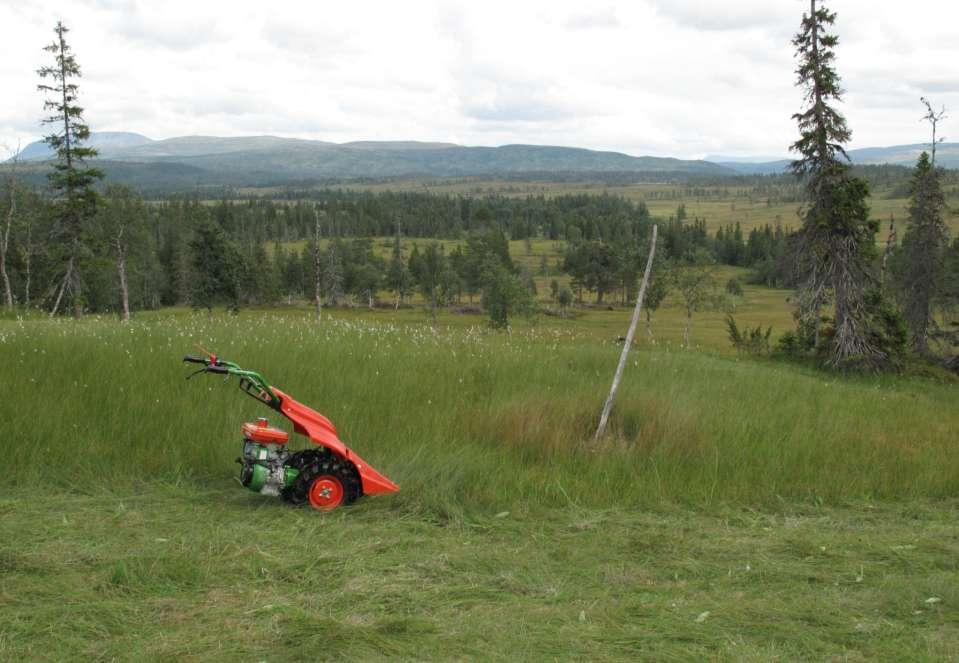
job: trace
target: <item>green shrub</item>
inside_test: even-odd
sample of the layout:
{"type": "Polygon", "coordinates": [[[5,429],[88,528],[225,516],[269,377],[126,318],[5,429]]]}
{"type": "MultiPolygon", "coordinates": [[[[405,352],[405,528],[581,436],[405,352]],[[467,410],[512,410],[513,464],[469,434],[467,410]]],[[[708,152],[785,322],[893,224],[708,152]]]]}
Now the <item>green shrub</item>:
{"type": "Polygon", "coordinates": [[[727,332],[731,343],[739,352],[757,356],[768,355],[770,351],[771,326],[763,330],[760,324],[754,328],[744,327],[741,331],[731,313],[726,315],[727,332]]]}
{"type": "Polygon", "coordinates": [[[744,291],[740,282],[737,278],[733,277],[728,280],[726,284],[726,292],[731,295],[736,296],[742,296],[744,291]]]}

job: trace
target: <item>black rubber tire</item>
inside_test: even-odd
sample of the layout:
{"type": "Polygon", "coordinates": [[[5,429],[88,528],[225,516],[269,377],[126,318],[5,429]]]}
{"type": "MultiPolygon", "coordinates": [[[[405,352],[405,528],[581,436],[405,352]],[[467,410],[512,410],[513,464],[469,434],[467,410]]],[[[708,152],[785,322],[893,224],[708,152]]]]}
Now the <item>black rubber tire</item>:
{"type": "Polygon", "coordinates": [[[312,449],[296,453],[286,464],[299,470],[299,474],[290,487],[281,490],[281,496],[284,501],[296,506],[307,504],[309,489],[316,477],[327,475],[335,476],[342,483],[344,490],[342,505],[349,505],[362,495],[361,483],[357,469],[350,461],[339,458],[326,449],[312,449]]]}

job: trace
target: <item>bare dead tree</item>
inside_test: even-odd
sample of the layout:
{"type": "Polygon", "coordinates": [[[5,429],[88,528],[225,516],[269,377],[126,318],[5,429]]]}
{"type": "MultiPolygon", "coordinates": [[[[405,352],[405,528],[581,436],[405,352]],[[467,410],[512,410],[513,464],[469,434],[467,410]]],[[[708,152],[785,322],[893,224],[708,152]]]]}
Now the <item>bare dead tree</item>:
{"type": "Polygon", "coordinates": [[[4,292],[4,301],[7,309],[13,309],[14,302],[11,284],[6,267],[6,263],[10,242],[11,233],[17,210],[17,168],[19,164],[21,148],[19,143],[12,159],[12,163],[8,175],[8,185],[9,203],[2,237],[0,237],[0,276],[3,282],[4,292]]]}
{"type": "Polygon", "coordinates": [[[114,184],[107,187],[97,211],[91,231],[91,235],[102,237],[105,243],[114,254],[120,297],[121,320],[125,323],[130,321],[131,315],[128,267],[128,257],[147,241],[148,233],[146,223],[147,211],[140,196],[129,187],[114,184]]]}
{"type": "Polygon", "coordinates": [[[889,230],[884,251],[882,257],[880,275],[880,286],[885,289],[887,266],[888,260],[898,242],[895,224],[895,218],[892,214],[890,217],[889,230]]]}
{"type": "Polygon", "coordinates": [[[939,112],[935,112],[931,103],[927,98],[921,96],[920,101],[926,106],[927,112],[921,120],[929,122],[932,128],[931,157],[931,166],[935,169],[935,161],[937,144],[944,141],[946,137],[939,137],[937,140],[937,126],[939,122],[947,117],[946,112],[946,108],[942,106],[939,112]]]}
{"type": "Polygon", "coordinates": [[[320,245],[321,231],[321,227],[319,211],[314,206],[314,236],[313,259],[315,275],[314,280],[314,298],[316,310],[317,323],[322,322],[322,265],[320,245]]]}
{"type": "Polygon", "coordinates": [[[631,321],[610,390],[602,411],[599,423],[594,439],[598,441],[603,437],[624,370],[629,350],[632,344],[651,272],[655,253],[657,234],[657,226],[653,225],[649,254],[647,260],[641,285],[637,298],[631,321]]]}
{"type": "Polygon", "coordinates": [[[122,320],[125,324],[130,321],[129,291],[127,278],[126,263],[127,248],[124,239],[124,233],[125,227],[122,223],[118,225],[117,233],[114,238],[114,245],[117,257],[117,266],[121,297],[122,315],[122,320]]]}
{"type": "Polygon", "coordinates": [[[34,217],[31,212],[30,214],[25,215],[24,223],[25,237],[21,247],[24,270],[24,307],[29,308],[31,304],[32,257],[34,253],[33,238],[33,223],[34,217]]]}

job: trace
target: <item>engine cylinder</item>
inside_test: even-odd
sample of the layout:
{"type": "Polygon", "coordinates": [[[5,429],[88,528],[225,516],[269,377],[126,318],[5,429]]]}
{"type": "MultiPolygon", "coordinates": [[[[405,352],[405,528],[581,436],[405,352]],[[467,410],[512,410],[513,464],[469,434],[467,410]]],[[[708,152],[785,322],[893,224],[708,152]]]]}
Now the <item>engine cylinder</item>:
{"type": "Polygon", "coordinates": [[[281,444],[262,444],[246,437],[243,446],[243,456],[241,460],[240,480],[241,484],[253,491],[263,494],[278,495],[281,489],[290,485],[299,473],[297,469],[286,466],[286,462],[290,455],[285,446],[281,444]]]}

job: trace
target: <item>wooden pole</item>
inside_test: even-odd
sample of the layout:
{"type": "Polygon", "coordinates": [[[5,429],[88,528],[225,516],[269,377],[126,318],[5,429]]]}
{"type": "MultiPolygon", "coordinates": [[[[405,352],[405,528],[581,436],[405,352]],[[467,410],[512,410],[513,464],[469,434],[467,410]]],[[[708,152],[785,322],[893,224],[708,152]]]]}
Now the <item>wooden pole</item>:
{"type": "Polygon", "coordinates": [[[657,234],[657,226],[654,224],[651,238],[650,249],[641,285],[624,345],[608,396],[604,405],[597,430],[594,437],[597,441],[603,437],[607,425],[610,412],[612,408],[625,366],[628,353],[632,343],[639,318],[653,263],[657,234]]]}

